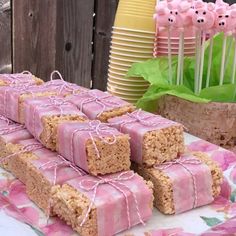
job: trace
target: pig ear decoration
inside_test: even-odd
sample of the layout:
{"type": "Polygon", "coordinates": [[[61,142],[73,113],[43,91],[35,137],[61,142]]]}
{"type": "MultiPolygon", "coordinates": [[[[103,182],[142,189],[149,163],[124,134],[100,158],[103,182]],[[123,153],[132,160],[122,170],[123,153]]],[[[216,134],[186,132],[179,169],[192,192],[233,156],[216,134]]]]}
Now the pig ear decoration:
{"type": "Polygon", "coordinates": [[[156,12],[157,12],[158,15],[165,15],[166,12],[164,7],[158,7],[156,12]]]}
{"type": "Polygon", "coordinates": [[[213,3],[207,3],[207,9],[210,11],[214,11],[215,9],[215,4],[213,3]]]}
{"type": "Polygon", "coordinates": [[[230,14],[232,18],[236,18],[236,9],[232,9],[234,10],[231,10],[230,14]]]}
{"type": "Polygon", "coordinates": [[[172,10],[174,7],[172,3],[168,3],[167,5],[168,9],[172,10]]]}
{"type": "Polygon", "coordinates": [[[206,5],[200,0],[199,0],[195,2],[195,9],[199,9],[204,7],[206,5]]]}
{"type": "Polygon", "coordinates": [[[191,4],[187,2],[183,1],[185,2],[180,3],[179,8],[179,9],[181,13],[186,12],[191,8],[191,4]]]}
{"type": "Polygon", "coordinates": [[[216,9],[216,13],[219,14],[224,14],[225,10],[225,8],[223,7],[219,7],[216,9]]]}

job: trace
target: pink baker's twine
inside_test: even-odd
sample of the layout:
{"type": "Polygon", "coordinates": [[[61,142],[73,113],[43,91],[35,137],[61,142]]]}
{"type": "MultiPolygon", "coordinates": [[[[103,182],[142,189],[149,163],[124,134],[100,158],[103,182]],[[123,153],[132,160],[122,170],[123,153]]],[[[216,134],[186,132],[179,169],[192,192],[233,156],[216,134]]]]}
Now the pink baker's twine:
{"type": "Polygon", "coordinates": [[[163,171],[173,166],[174,165],[179,165],[183,167],[191,176],[193,184],[194,190],[194,200],[192,209],[196,208],[197,206],[198,198],[197,193],[197,189],[196,180],[193,173],[192,172],[186,165],[201,165],[202,163],[199,159],[193,158],[181,158],[179,159],[168,162],[167,162],[157,165],[152,166],[155,168],[155,169],[163,171]]]}
{"type": "Polygon", "coordinates": [[[42,144],[38,143],[31,143],[33,144],[28,144],[22,148],[22,150],[18,152],[14,153],[0,159],[0,164],[9,159],[15,156],[26,153],[27,152],[32,152],[43,148],[42,144]]]}
{"type": "Polygon", "coordinates": [[[80,177],[81,176],[86,175],[86,174],[83,170],[78,167],[74,165],[69,161],[65,159],[65,158],[60,155],[56,155],[62,160],[60,161],[52,160],[45,163],[40,166],[39,169],[45,170],[54,168],[54,172],[53,183],[54,186],[56,184],[57,176],[57,171],[58,167],[62,166],[66,166],[70,167],[78,173],[80,177]]]}
{"type": "Polygon", "coordinates": [[[127,215],[128,225],[128,229],[131,229],[130,210],[128,201],[128,197],[124,191],[118,186],[116,185],[118,184],[128,189],[131,193],[134,199],[136,208],[137,214],[139,218],[139,222],[145,225],[145,224],[141,216],[136,195],[132,192],[128,186],[121,182],[126,181],[132,179],[135,175],[135,173],[131,171],[126,171],[128,172],[123,172],[116,177],[114,178],[104,178],[99,176],[97,180],[83,180],[79,182],[79,184],[80,188],[87,192],[92,191],[94,191],[93,194],[92,200],[87,211],[85,216],[82,221],[80,225],[82,227],[88,217],[89,214],[92,208],[92,206],[95,202],[98,186],[104,184],[108,184],[112,186],[123,194],[125,198],[126,204],[127,215]]]}
{"type": "Polygon", "coordinates": [[[8,117],[7,116],[7,110],[6,112],[7,104],[7,93],[9,89],[13,88],[17,91],[21,93],[19,94],[27,93],[31,93],[33,96],[33,92],[29,89],[32,87],[33,87],[35,86],[29,83],[25,83],[27,84],[18,84],[20,85],[15,84],[8,86],[10,87],[4,90],[3,104],[4,112],[3,110],[4,116],[8,117]]]}
{"type": "Polygon", "coordinates": [[[1,115],[0,116],[0,120],[6,122],[7,127],[9,125],[15,124],[14,123],[14,122],[6,117],[1,115]]]}
{"type": "MultiPolygon", "coordinates": [[[[78,167],[74,165],[69,161],[64,158],[64,157],[60,155],[56,155],[62,160],[60,161],[52,160],[45,163],[40,166],[39,169],[46,170],[54,168],[53,169],[53,184],[55,187],[57,178],[57,173],[58,167],[62,166],[66,166],[70,167],[80,175],[77,176],[83,176],[87,174],[83,170],[78,167]]],[[[47,212],[48,218],[49,216],[49,215],[51,207],[51,199],[50,197],[47,212]]],[[[48,219],[47,220],[48,222],[48,219]]]]}
{"type": "MultiPolygon", "coordinates": [[[[18,74],[3,74],[2,76],[6,78],[6,79],[10,81],[10,85],[15,85],[18,83],[16,82],[21,83],[22,81],[19,77],[22,75],[27,74],[32,76],[32,74],[28,71],[24,71],[18,74]]],[[[29,81],[26,83],[30,83],[29,81]]]]}
{"type": "Polygon", "coordinates": [[[57,109],[60,111],[60,115],[61,117],[63,113],[63,109],[62,106],[74,106],[73,104],[69,102],[62,98],[60,98],[53,96],[48,97],[49,100],[48,103],[44,104],[37,105],[37,103],[33,111],[33,131],[35,138],[36,136],[36,131],[35,118],[36,108],[47,108],[49,107],[57,109]]]}
{"type": "Polygon", "coordinates": [[[70,140],[71,154],[72,161],[75,165],[74,152],[74,147],[73,143],[74,137],[77,132],[89,132],[90,139],[91,139],[96,152],[98,158],[100,158],[99,150],[98,149],[95,142],[94,137],[95,136],[96,136],[105,143],[110,145],[114,144],[117,140],[115,135],[114,134],[115,129],[108,126],[104,124],[97,120],[94,120],[87,123],[83,123],[83,125],[88,123],[87,127],[82,128],[78,128],[73,131],[72,136],[70,140]],[[112,136],[114,140],[110,141],[106,140],[104,136],[101,134],[108,134],[112,136]]]}
{"type": "Polygon", "coordinates": [[[6,128],[4,125],[4,127],[0,127],[0,135],[5,135],[10,134],[15,132],[20,131],[25,129],[25,126],[24,125],[16,124],[7,124],[6,128]]]}
{"type": "Polygon", "coordinates": [[[51,85],[60,86],[58,95],[61,95],[63,90],[67,90],[73,94],[73,95],[81,89],[78,87],[76,88],[74,87],[64,80],[60,72],[56,70],[55,70],[51,73],[50,78],[50,82],[46,84],[45,83],[45,87],[51,86],[51,85]],[[53,77],[55,76],[53,75],[57,75],[62,82],[62,84],[60,85],[58,85],[56,81],[55,81],[53,77]]]}
{"type": "Polygon", "coordinates": [[[89,98],[85,98],[84,101],[83,99],[80,105],[80,109],[83,113],[83,109],[84,105],[94,102],[101,106],[102,108],[101,112],[97,115],[97,117],[101,116],[101,114],[105,111],[106,107],[111,107],[116,108],[120,106],[118,102],[115,102],[107,100],[105,100],[114,96],[110,95],[104,95],[103,97],[99,97],[99,96],[93,93],[93,91],[89,91],[82,94],[84,94],[89,95],[89,98]]]}
{"type": "Polygon", "coordinates": [[[140,113],[143,111],[140,109],[130,113],[125,114],[130,118],[130,120],[118,122],[114,124],[116,124],[120,126],[119,130],[121,131],[123,127],[124,126],[128,124],[132,124],[133,123],[138,122],[143,125],[149,127],[156,127],[158,125],[170,125],[174,124],[174,122],[166,120],[167,119],[161,118],[160,116],[156,116],[152,114],[148,116],[143,117],[142,118],[140,113]],[[148,121],[148,119],[153,118],[155,117],[160,117],[160,121],[156,121],[152,122],[148,121]]]}

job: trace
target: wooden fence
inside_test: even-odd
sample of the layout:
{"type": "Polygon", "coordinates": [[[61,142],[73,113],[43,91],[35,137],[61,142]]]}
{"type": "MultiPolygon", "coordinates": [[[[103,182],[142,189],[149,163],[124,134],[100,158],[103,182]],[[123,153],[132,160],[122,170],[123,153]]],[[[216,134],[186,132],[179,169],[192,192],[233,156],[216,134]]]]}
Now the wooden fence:
{"type": "Polygon", "coordinates": [[[86,87],[92,87],[104,90],[106,88],[107,68],[108,62],[111,31],[118,2],[118,0],[11,0],[0,0],[0,43],[1,47],[0,56],[0,73],[7,72],[19,72],[23,70],[28,70],[45,80],[49,79],[51,71],[58,69],[67,81],[71,81],[86,87]]]}
{"type": "MultiPolygon", "coordinates": [[[[24,70],[28,70],[47,81],[51,72],[56,69],[59,70],[67,81],[71,81],[86,87],[91,87],[105,90],[106,84],[111,33],[117,6],[119,0],[10,0],[0,0],[0,73],[7,72],[19,72],[24,70]]],[[[227,1],[232,3],[236,0],[229,0],[227,1]]]]}

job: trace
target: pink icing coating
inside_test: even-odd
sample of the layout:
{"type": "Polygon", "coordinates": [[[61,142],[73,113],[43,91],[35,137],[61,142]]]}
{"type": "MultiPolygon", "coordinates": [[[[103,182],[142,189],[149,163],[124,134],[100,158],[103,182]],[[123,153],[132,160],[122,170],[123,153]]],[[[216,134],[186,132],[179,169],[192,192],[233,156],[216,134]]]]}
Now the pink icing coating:
{"type": "Polygon", "coordinates": [[[108,93],[103,92],[99,90],[93,89],[95,90],[90,90],[86,92],[71,96],[68,97],[68,101],[69,101],[77,106],[81,111],[87,115],[89,119],[94,119],[98,118],[100,114],[104,112],[112,109],[121,107],[129,104],[119,98],[108,93]]]}
{"type": "Polygon", "coordinates": [[[169,176],[172,182],[175,211],[176,214],[184,212],[200,206],[207,205],[213,201],[212,192],[212,178],[211,173],[209,167],[191,154],[185,154],[175,161],[171,162],[163,163],[165,164],[155,166],[156,169],[159,169],[169,176]]]}
{"type": "MultiPolygon", "coordinates": [[[[150,204],[152,200],[152,193],[139,175],[135,174],[131,171],[128,171],[96,178],[88,175],[65,182],[70,185],[87,196],[95,204],[97,212],[98,235],[107,236],[114,235],[133,226],[146,221],[151,217],[152,211],[150,204]]],[[[81,221],[85,221],[85,219],[81,219],[81,221]]]]}
{"type": "Polygon", "coordinates": [[[56,153],[43,148],[35,151],[33,152],[36,156],[37,154],[38,159],[30,161],[33,166],[37,168],[50,183],[54,185],[57,184],[61,184],[64,182],[73,178],[76,178],[85,174],[85,172],[84,172],[78,168],[74,167],[72,168],[70,163],[56,153]]]}
{"type": "Polygon", "coordinates": [[[109,119],[108,122],[111,126],[116,128],[123,133],[129,134],[130,138],[131,152],[131,160],[132,160],[138,163],[142,163],[142,148],[143,138],[146,133],[150,131],[153,131],[169,127],[175,125],[173,126],[177,126],[181,125],[177,123],[164,118],[160,116],[156,115],[141,110],[137,110],[133,112],[122,116],[109,119]]]}
{"type": "Polygon", "coordinates": [[[33,134],[35,138],[39,140],[41,134],[43,130],[42,118],[43,116],[62,115],[78,115],[86,118],[84,114],[81,112],[79,110],[76,106],[68,102],[66,102],[64,98],[59,96],[55,97],[56,96],[51,96],[49,97],[41,97],[33,99],[27,99],[25,102],[25,124],[28,130],[33,134]]]}
{"type": "Polygon", "coordinates": [[[115,136],[122,134],[115,129],[108,126],[98,121],[91,121],[89,122],[63,123],[59,124],[58,129],[58,145],[59,149],[58,152],[67,159],[73,163],[88,172],[86,145],[87,140],[96,138],[100,138],[101,140],[105,137],[114,137],[115,142],[115,136]]]}

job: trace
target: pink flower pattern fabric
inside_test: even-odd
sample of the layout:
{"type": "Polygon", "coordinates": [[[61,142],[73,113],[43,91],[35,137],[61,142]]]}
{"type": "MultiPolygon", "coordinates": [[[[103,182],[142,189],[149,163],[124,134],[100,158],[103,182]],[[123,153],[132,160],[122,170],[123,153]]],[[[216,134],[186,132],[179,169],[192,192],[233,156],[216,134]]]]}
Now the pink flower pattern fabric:
{"type": "MultiPolygon", "coordinates": [[[[206,222],[202,221],[199,214],[205,211],[200,208],[196,212],[194,211],[181,214],[179,219],[170,217],[169,224],[164,223],[160,226],[157,226],[159,221],[164,222],[167,218],[158,214],[158,216],[144,227],[136,227],[128,233],[134,236],[174,236],[172,235],[187,236],[200,235],[200,233],[193,233],[193,230],[201,228],[201,234],[208,229],[207,233],[212,233],[208,236],[215,235],[232,235],[236,232],[234,228],[235,224],[234,220],[236,216],[236,203],[233,202],[236,188],[235,178],[236,160],[236,156],[228,151],[202,140],[192,142],[188,146],[188,150],[202,151],[208,154],[216,160],[224,170],[225,180],[222,186],[221,196],[216,199],[211,205],[205,207],[207,220],[209,220],[210,224],[215,225],[215,222],[226,222],[228,223],[214,227],[206,225],[206,222]],[[183,221],[181,228],[176,226],[177,222],[185,217],[186,221],[183,221]],[[194,221],[194,228],[190,227],[186,228],[186,224],[191,223],[194,221]],[[229,185],[230,180],[234,185],[229,185]],[[227,218],[233,218],[231,219],[227,220],[227,218]],[[220,220],[216,221],[219,217],[220,220]]],[[[36,234],[44,234],[47,236],[52,236],[56,235],[69,236],[76,235],[69,226],[55,217],[48,221],[46,216],[42,214],[41,210],[36,207],[28,198],[25,192],[25,186],[20,181],[16,180],[8,173],[0,169],[0,209],[10,216],[15,218],[20,221],[31,225],[32,230],[36,232],[36,234]]],[[[13,134],[7,137],[16,140],[13,134]]]]}

